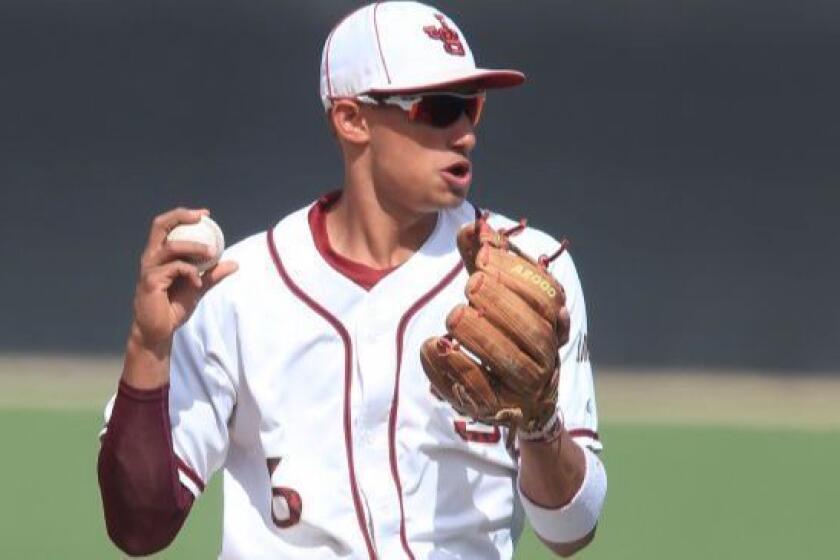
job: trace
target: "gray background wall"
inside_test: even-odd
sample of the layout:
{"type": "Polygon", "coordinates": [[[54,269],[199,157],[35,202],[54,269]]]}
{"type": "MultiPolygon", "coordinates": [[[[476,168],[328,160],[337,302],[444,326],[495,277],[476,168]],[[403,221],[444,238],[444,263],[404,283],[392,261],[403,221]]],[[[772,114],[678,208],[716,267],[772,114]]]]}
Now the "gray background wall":
{"type": "MultiPolygon", "coordinates": [[[[840,94],[840,4],[831,0],[575,1],[437,2],[464,28],[481,64],[516,66],[530,75],[526,88],[492,95],[480,131],[474,200],[571,239],[588,300],[594,359],[607,365],[745,367],[773,370],[838,371],[840,327],[836,217],[840,208],[840,94]]],[[[257,231],[341,182],[338,156],[323,123],[316,88],[321,45],[331,26],[357,2],[205,1],[1,0],[0,17],[0,351],[120,351],[127,327],[136,263],[151,216],[175,204],[210,206],[231,240],[257,231]]]]}

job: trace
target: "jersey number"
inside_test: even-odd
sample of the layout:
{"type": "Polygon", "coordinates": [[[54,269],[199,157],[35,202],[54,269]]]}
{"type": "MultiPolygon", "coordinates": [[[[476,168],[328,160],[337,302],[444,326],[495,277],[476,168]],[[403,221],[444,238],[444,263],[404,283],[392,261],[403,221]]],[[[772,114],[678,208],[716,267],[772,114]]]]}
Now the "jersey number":
{"type": "Polygon", "coordinates": [[[489,426],[475,422],[461,419],[456,419],[454,422],[454,429],[463,440],[469,442],[492,444],[498,443],[501,437],[500,429],[496,426],[489,426]]]}
{"type": "MultiPolygon", "coordinates": [[[[271,491],[271,513],[274,524],[279,528],[283,529],[291,527],[300,521],[302,510],[302,501],[298,492],[291,488],[280,486],[274,486],[272,482],[271,491]]],[[[276,457],[267,459],[267,464],[270,481],[272,481],[275,473],[280,464],[281,458],[276,457]]]]}

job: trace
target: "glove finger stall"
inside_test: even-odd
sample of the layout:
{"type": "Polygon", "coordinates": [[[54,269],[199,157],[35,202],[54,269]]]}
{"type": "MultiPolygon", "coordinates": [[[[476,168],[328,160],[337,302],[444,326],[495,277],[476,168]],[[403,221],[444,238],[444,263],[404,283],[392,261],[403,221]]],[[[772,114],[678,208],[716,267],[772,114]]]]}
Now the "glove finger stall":
{"type": "Polygon", "coordinates": [[[477,227],[475,223],[471,223],[464,226],[460,229],[456,239],[456,243],[463,262],[469,274],[473,274],[476,269],[475,261],[480,247],[479,237],[477,231],[477,227]]]}
{"type": "Polygon", "coordinates": [[[527,302],[533,309],[543,317],[554,327],[557,323],[560,311],[565,302],[565,293],[557,281],[543,268],[529,260],[509,251],[486,245],[479,250],[476,260],[476,269],[486,273],[506,286],[527,302]]]}
{"type": "Polygon", "coordinates": [[[516,393],[529,395],[544,385],[543,369],[526,354],[510,339],[475,309],[463,304],[454,308],[447,317],[446,324],[449,333],[480,359],[482,363],[490,369],[495,379],[516,393]]]}
{"type": "Polygon", "coordinates": [[[497,280],[482,272],[478,272],[470,277],[466,287],[466,295],[471,305],[481,313],[489,321],[511,339],[544,370],[552,370],[556,364],[558,343],[556,332],[551,323],[532,309],[530,305],[515,293],[497,280]]]}
{"type": "Polygon", "coordinates": [[[495,392],[484,370],[474,360],[439,337],[433,337],[426,340],[421,347],[420,355],[421,363],[435,391],[448,402],[461,414],[480,420],[494,417],[499,405],[495,392]]]}

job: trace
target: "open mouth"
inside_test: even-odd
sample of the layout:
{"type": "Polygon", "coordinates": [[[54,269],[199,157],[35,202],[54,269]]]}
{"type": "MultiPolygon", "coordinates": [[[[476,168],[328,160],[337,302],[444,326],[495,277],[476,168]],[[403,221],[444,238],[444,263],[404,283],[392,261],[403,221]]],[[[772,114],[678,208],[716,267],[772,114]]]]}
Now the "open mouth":
{"type": "Polygon", "coordinates": [[[470,164],[467,162],[459,162],[446,168],[445,171],[451,174],[456,177],[460,178],[464,178],[469,174],[470,170],[470,164]]]}

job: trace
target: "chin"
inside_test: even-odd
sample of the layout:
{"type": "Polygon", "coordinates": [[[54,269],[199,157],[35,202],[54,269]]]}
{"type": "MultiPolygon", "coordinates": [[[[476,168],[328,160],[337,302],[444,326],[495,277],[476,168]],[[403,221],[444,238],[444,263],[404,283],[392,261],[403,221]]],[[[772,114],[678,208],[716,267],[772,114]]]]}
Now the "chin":
{"type": "Polygon", "coordinates": [[[466,198],[466,196],[453,196],[450,202],[446,204],[446,208],[454,209],[462,205],[466,198]]]}
{"type": "Polygon", "coordinates": [[[436,196],[427,200],[420,211],[423,213],[435,213],[442,210],[453,209],[457,208],[464,202],[464,198],[453,194],[436,196]]]}
{"type": "Polygon", "coordinates": [[[448,189],[446,193],[439,197],[438,201],[439,209],[451,209],[456,208],[462,204],[466,198],[469,190],[458,190],[448,189]]]}

